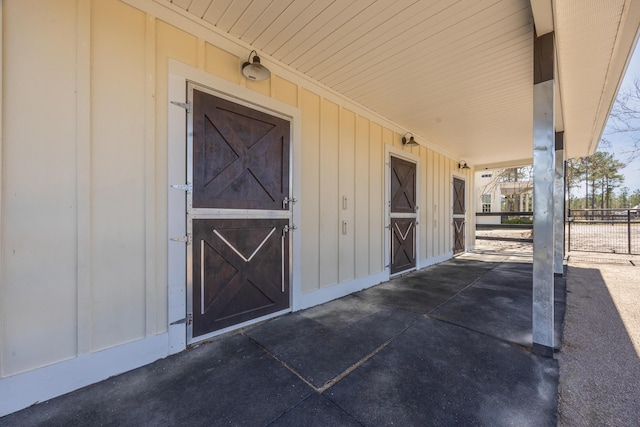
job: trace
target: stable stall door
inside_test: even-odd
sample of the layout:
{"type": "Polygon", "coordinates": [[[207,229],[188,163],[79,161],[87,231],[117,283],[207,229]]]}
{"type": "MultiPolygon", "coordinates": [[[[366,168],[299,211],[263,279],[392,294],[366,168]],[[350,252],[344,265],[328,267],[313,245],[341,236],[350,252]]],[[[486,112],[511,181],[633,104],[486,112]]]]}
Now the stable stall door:
{"type": "Polygon", "coordinates": [[[193,321],[188,330],[190,339],[286,309],[290,306],[290,237],[291,217],[290,194],[290,121],[217,96],[192,86],[189,91],[193,107],[191,128],[192,136],[188,152],[188,174],[191,178],[192,191],[187,198],[187,227],[191,232],[191,243],[188,255],[188,280],[190,311],[193,321]]]}
{"type": "Polygon", "coordinates": [[[390,267],[390,274],[393,275],[416,268],[416,228],[417,224],[416,185],[416,163],[396,157],[391,156],[390,163],[390,250],[391,254],[390,267]]]}
{"type": "Polygon", "coordinates": [[[466,218],[465,195],[465,181],[461,179],[455,178],[453,180],[453,235],[454,239],[453,251],[454,255],[465,251],[465,232],[466,218]]]}

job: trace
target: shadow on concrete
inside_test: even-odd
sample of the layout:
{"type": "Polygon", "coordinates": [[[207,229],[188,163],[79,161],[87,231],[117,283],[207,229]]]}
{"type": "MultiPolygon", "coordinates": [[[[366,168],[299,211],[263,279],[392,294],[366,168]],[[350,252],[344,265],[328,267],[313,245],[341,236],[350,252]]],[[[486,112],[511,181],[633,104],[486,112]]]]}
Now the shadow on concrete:
{"type": "Polygon", "coordinates": [[[568,285],[567,308],[563,347],[558,356],[560,368],[559,403],[559,424],[563,426],[625,426],[638,425],[640,418],[640,357],[631,337],[635,336],[637,346],[640,335],[640,318],[638,306],[640,299],[640,283],[637,279],[639,269],[630,265],[597,264],[591,263],[570,264],[567,276],[568,285]]]}

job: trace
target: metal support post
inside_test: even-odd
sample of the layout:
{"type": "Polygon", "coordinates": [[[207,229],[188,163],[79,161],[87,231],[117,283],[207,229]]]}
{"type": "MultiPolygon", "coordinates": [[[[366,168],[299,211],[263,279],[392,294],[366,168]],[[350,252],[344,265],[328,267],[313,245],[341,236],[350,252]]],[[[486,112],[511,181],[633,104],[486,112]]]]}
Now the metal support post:
{"type": "Polygon", "coordinates": [[[533,136],[534,216],[533,267],[533,314],[532,331],[534,352],[549,357],[553,357],[554,339],[554,256],[554,201],[555,165],[555,148],[554,53],[554,33],[549,33],[534,39],[533,136]]]}

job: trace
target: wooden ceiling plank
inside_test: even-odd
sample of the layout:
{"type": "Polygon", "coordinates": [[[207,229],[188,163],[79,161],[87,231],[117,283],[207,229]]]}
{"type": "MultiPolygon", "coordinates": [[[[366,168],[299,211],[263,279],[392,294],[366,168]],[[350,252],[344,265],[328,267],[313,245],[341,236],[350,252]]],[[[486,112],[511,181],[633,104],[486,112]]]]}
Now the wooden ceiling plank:
{"type": "Polygon", "coordinates": [[[218,28],[222,29],[224,31],[234,35],[231,31],[231,29],[246,11],[251,7],[254,0],[233,0],[233,3],[227,9],[221,17],[217,24],[218,28]]]}
{"type": "Polygon", "coordinates": [[[241,39],[252,45],[255,45],[256,39],[264,33],[280,16],[293,2],[295,0],[274,0],[241,36],[241,39]]]}
{"type": "MultiPolygon", "coordinates": [[[[514,56],[518,57],[521,64],[523,60],[530,65],[531,59],[526,55],[531,55],[531,45],[529,37],[525,36],[518,39],[512,38],[503,43],[494,43],[490,49],[474,49],[465,56],[457,55],[439,60],[435,67],[429,60],[417,61],[401,73],[396,70],[382,74],[366,84],[350,89],[354,91],[363,90],[376,91],[375,81],[384,80],[393,81],[395,75],[409,86],[410,81],[417,79],[434,82],[437,87],[441,88],[450,83],[456,85],[473,75],[486,73],[493,76],[501,72],[504,64],[514,56]]],[[[432,56],[441,58],[443,56],[432,56]]]]}
{"type": "Polygon", "coordinates": [[[336,70],[357,61],[361,57],[393,37],[405,31],[407,22],[412,17],[420,16],[424,17],[436,15],[445,8],[447,3],[441,1],[436,3],[422,2],[414,3],[385,20],[374,26],[368,25],[351,34],[349,38],[341,42],[342,48],[338,50],[329,58],[312,70],[309,74],[314,78],[323,81],[336,70]]]}
{"type": "MultiPolygon", "coordinates": [[[[349,80],[354,75],[360,75],[366,70],[369,79],[387,72],[401,69],[408,64],[414,64],[422,58],[426,58],[430,63],[434,57],[441,57],[427,53],[430,46],[436,46],[444,57],[449,56],[457,50],[448,47],[450,39],[457,40],[464,37],[459,34],[467,34],[474,36],[472,31],[467,32],[466,27],[478,22],[491,23],[493,19],[500,21],[496,14],[501,13],[510,14],[502,9],[486,8],[479,10],[471,10],[467,8],[463,13],[465,20],[458,22],[460,15],[450,16],[440,21],[419,38],[409,34],[395,39],[395,50],[391,44],[382,45],[371,55],[340,71],[340,75],[343,80],[349,80]],[[385,63],[381,63],[376,57],[385,58],[385,63]],[[403,46],[402,50],[396,47],[403,46]]],[[[351,89],[350,84],[362,85],[368,82],[360,78],[354,79],[344,85],[336,79],[332,80],[336,83],[331,84],[332,79],[327,77],[326,81],[335,88],[346,91],[351,89]]],[[[506,23],[498,22],[493,22],[495,31],[505,31],[506,23]]],[[[466,44],[474,44],[474,38],[470,37],[466,44]]],[[[461,48],[466,52],[471,51],[468,45],[461,48]]],[[[490,37],[494,34],[491,30],[486,30],[490,37]]],[[[507,32],[511,28],[506,28],[507,32]]]]}
{"type": "MultiPolygon", "coordinates": [[[[367,78],[360,78],[341,85],[334,85],[336,89],[347,91],[356,90],[360,87],[364,86],[381,77],[385,78],[391,74],[398,73],[405,75],[413,73],[420,73],[423,77],[434,78],[429,74],[433,71],[442,71],[444,77],[457,73],[459,69],[466,70],[472,70],[479,64],[492,61],[491,55],[508,56],[510,51],[500,40],[504,39],[511,46],[516,39],[529,45],[531,41],[529,24],[521,25],[516,22],[509,24],[498,21],[481,30],[458,37],[452,44],[442,43],[437,40],[427,40],[415,48],[416,54],[412,55],[406,52],[405,57],[398,60],[377,66],[374,73],[368,73],[367,78]],[[434,64],[433,58],[438,58],[438,62],[434,64]],[[429,49],[433,46],[437,46],[436,49],[429,49]]],[[[452,34],[456,35],[460,32],[456,28],[452,28],[452,34]]],[[[454,39],[454,35],[447,37],[454,39]]]]}
{"type": "Polygon", "coordinates": [[[212,0],[193,0],[189,6],[188,11],[199,18],[202,18],[212,3],[212,0]]]}
{"type": "Polygon", "coordinates": [[[257,20],[273,5],[275,0],[253,0],[251,6],[246,8],[242,14],[229,30],[229,33],[245,41],[244,36],[255,24],[257,20]]]}
{"type": "Polygon", "coordinates": [[[345,2],[335,3],[331,6],[323,11],[318,17],[292,40],[280,48],[289,51],[281,57],[284,62],[296,68],[293,61],[305,53],[316,51],[316,46],[325,38],[337,32],[349,22],[358,18],[360,14],[375,2],[375,0],[357,0],[350,4],[345,2]]]}
{"type": "Polygon", "coordinates": [[[409,90],[419,82],[432,88],[428,95],[434,97],[441,93],[471,86],[471,82],[477,79],[484,79],[488,81],[494,81],[500,78],[500,85],[523,84],[522,75],[530,81],[531,57],[531,48],[520,49],[519,55],[511,55],[503,57],[498,54],[492,55],[496,59],[496,64],[485,62],[457,67],[447,68],[451,71],[447,74],[443,68],[433,72],[420,74],[418,66],[418,71],[402,76],[384,76],[356,92],[362,96],[368,96],[372,94],[373,98],[384,99],[384,92],[374,90],[377,82],[387,81],[391,84],[397,84],[397,91],[409,90]],[[525,70],[520,73],[516,73],[519,67],[525,70]]]}
{"type": "MultiPolygon", "coordinates": [[[[256,39],[253,44],[256,47],[269,54],[275,50],[283,38],[288,39],[288,35],[281,35],[292,27],[304,26],[312,16],[306,17],[304,15],[308,9],[314,5],[313,0],[295,0],[284,10],[278,16],[256,39]]],[[[315,2],[316,7],[321,2],[315,2]]]]}
{"type": "MultiPolygon", "coordinates": [[[[531,92],[519,89],[522,85],[508,85],[504,87],[497,81],[489,81],[485,79],[478,82],[479,87],[470,91],[467,86],[445,91],[432,95],[431,91],[425,90],[419,86],[419,81],[413,88],[413,96],[406,98],[396,97],[393,102],[382,100],[373,100],[367,97],[361,99],[355,98],[361,102],[365,102],[373,108],[391,111],[405,107],[417,111],[422,111],[425,115],[429,108],[420,108],[426,98],[429,105],[433,105],[437,112],[451,108],[457,110],[462,109],[480,99],[487,110],[495,112],[508,108],[499,101],[500,95],[509,93],[514,97],[520,92],[527,93],[531,92]]],[[[518,101],[527,104],[530,97],[526,96],[518,101]]],[[[526,76],[520,76],[519,80],[531,80],[526,76]]]]}
{"type": "Polygon", "coordinates": [[[216,26],[223,15],[233,2],[233,0],[213,0],[211,4],[206,11],[202,18],[209,23],[216,26]]]}
{"type": "Polygon", "coordinates": [[[388,21],[389,19],[416,2],[418,0],[400,0],[392,2],[375,2],[360,13],[352,18],[342,26],[326,36],[311,49],[299,55],[296,59],[291,62],[292,66],[305,74],[334,55],[340,50],[342,45],[348,45],[350,40],[354,40],[360,37],[364,34],[377,28],[383,23],[388,21]]]}
{"type": "Polygon", "coordinates": [[[397,64],[406,63],[407,59],[415,55],[417,51],[414,47],[419,44],[450,27],[454,26],[460,21],[462,16],[468,17],[474,15],[479,11],[485,8],[484,3],[478,2],[471,5],[464,3],[456,3],[433,14],[409,17],[402,31],[396,27],[394,37],[385,36],[382,43],[370,44],[368,49],[361,51],[359,56],[351,59],[351,65],[342,69],[333,69],[321,78],[334,88],[343,82],[373,71],[384,61],[389,61],[397,64]]]}
{"type": "Polygon", "coordinates": [[[191,3],[191,0],[172,0],[171,2],[182,9],[187,10],[191,3]]]}
{"type": "MultiPolygon", "coordinates": [[[[411,87],[413,95],[409,98],[395,97],[378,97],[374,95],[359,97],[369,105],[378,107],[383,105],[390,109],[400,108],[404,105],[419,111],[426,111],[432,106],[439,109],[446,108],[451,105],[463,105],[475,97],[486,98],[488,102],[495,98],[504,91],[515,93],[521,91],[531,93],[531,89],[521,89],[525,82],[531,83],[529,72],[522,71],[520,63],[515,63],[505,68],[506,72],[510,72],[516,77],[505,83],[496,75],[496,79],[476,78],[468,83],[457,85],[450,85],[446,87],[438,87],[429,82],[414,81],[411,87]],[[424,104],[427,99],[428,103],[424,104]]],[[[399,89],[399,93],[408,93],[403,91],[399,89]]],[[[497,110],[503,107],[496,105],[497,110]]],[[[522,102],[529,102],[525,98],[522,102]]]]}

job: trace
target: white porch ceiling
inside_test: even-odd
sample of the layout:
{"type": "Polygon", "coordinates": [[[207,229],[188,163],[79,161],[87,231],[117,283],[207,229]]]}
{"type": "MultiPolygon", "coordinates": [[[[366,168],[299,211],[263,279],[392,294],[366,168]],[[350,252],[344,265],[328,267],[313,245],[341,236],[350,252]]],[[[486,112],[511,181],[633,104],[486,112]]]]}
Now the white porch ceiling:
{"type": "MultiPolygon", "coordinates": [[[[173,0],[170,6],[254,47],[268,67],[270,61],[279,61],[389,119],[415,135],[418,141],[428,141],[479,167],[518,163],[532,157],[532,97],[533,17],[529,0],[173,0]]],[[[535,5],[547,2],[551,4],[556,35],[559,91],[557,129],[564,130],[568,156],[580,156],[595,151],[613,99],[633,45],[640,20],[639,2],[630,0],[535,0],[535,5]]],[[[155,0],[167,5],[172,0],[155,0]]]]}

